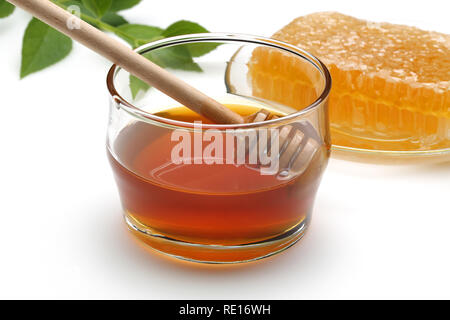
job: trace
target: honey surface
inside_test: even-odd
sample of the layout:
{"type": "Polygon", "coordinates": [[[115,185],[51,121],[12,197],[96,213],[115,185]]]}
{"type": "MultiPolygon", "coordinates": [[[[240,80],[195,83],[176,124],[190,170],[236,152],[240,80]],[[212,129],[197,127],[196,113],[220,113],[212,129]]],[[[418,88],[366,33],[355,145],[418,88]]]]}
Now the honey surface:
{"type": "MultiPolygon", "coordinates": [[[[330,116],[333,144],[370,149],[393,150],[424,150],[450,147],[450,35],[425,31],[412,27],[383,23],[368,22],[334,12],[322,12],[298,18],[273,35],[273,38],[293,44],[317,56],[328,66],[333,79],[333,86],[330,98],[330,116]]],[[[295,67],[298,61],[268,49],[259,48],[254,51],[250,66],[250,74],[255,93],[264,91],[265,97],[288,104],[298,109],[303,108],[306,100],[312,100],[311,86],[298,74],[302,71],[295,67]],[[286,95],[302,95],[297,90],[302,90],[303,98],[286,99],[286,95]],[[287,85],[295,89],[293,94],[286,90],[287,85]],[[269,77],[276,80],[268,82],[269,77]]]]}

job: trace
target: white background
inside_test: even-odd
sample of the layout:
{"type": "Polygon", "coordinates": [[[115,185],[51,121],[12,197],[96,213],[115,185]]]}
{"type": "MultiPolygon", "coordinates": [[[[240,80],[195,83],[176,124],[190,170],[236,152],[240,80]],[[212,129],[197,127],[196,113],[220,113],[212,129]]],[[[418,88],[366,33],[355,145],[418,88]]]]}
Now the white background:
{"type": "MultiPolygon", "coordinates": [[[[228,267],[208,266],[176,261],[149,252],[134,241],[124,227],[117,190],[106,158],[105,141],[108,102],[105,84],[105,75],[110,63],[77,44],[68,59],[44,71],[19,81],[21,40],[29,15],[17,10],[12,17],[0,20],[0,77],[1,99],[0,132],[0,298],[203,298],[266,299],[318,298],[450,298],[450,164],[388,166],[363,164],[331,159],[318,194],[312,225],[303,241],[278,256],[255,263],[228,267]]],[[[226,31],[269,36],[297,16],[321,10],[334,10],[371,20],[409,24],[450,34],[449,1],[281,1],[156,1],[144,0],[142,4],[124,13],[129,20],[164,27],[179,19],[187,19],[201,23],[212,31],[226,31]]]]}

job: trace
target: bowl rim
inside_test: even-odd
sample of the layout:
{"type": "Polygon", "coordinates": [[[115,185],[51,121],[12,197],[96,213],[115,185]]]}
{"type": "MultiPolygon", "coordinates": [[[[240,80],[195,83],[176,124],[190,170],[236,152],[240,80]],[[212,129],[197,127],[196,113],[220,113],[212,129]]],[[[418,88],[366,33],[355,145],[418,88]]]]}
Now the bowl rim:
{"type": "MultiPolygon", "coordinates": [[[[332,81],[330,73],[325,64],[312,54],[296,46],[277,40],[265,37],[233,33],[199,33],[197,34],[190,34],[166,38],[145,44],[133,50],[141,54],[158,49],[182,44],[204,42],[216,42],[233,43],[238,42],[262,45],[278,49],[298,56],[298,57],[306,60],[318,69],[325,81],[324,87],[321,93],[316,100],[306,107],[296,112],[274,119],[261,122],[238,124],[202,124],[201,127],[205,129],[244,129],[271,125],[285,122],[306,114],[322,105],[323,102],[327,100],[332,86],[332,81]]],[[[122,68],[115,64],[113,64],[108,72],[106,80],[107,88],[111,98],[117,105],[131,115],[144,121],[152,123],[156,122],[168,126],[183,128],[198,128],[198,124],[165,118],[155,115],[136,106],[122,97],[117,90],[114,83],[115,77],[122,68]]]]}

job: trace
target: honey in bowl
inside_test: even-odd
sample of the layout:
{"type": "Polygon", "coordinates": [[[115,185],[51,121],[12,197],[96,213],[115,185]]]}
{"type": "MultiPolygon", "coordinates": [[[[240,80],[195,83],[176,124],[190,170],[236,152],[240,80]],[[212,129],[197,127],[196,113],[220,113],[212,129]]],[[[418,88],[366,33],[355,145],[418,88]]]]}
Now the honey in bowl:
{"type": "MultiPolygon", "coordinates": [[[[308,223],[317,189],[328,158],[329,146],[320,142],[320,148],[306,170],[301,174],[287,180],[275,175],[262,175],[260,171],[247,165],[226,164],[225,158],[222,164],[194,163],[194,157],[189,165],[173,164],[171,153],[176,143],[171,138],[171,132],[167,128],[137,121],[122,129],[108,153],[118,186],[128,224],[138,237],[155,248],[170,254],[198,261],[245,261],[260,257],[288,246],[294,242],[276,243],[277,236],[294,235],[303,232],[308,223]],[[227,250],[210,252],[207,247],[237,246],[256,245],[251,251],[227,250]],[[267,241],[274,241],[274,246],[262,246],[267,241]],[[171,240],[186,246],[171,246],[171,240]],[[207,246],[200,249],[198,245],[207,246]],[[194,242],[195,246],[188,246],[194,242]]],[[[175,107],[155,114],[168,119],[188,122],[201,121],[207,124],[207,120],[201,117],[184,107],[175,107]]],[[[241,105],[227,105],[243,117],[259,111],[260,107],[241,105]]],[[[202,148],[203,152],[210,142],[203,142],[202,148]]],[[[194,155],[196,146],[192,145],[192,155],[194,155]]],[[[312,133],[313,140],[318,138],[312,133]]]]}
{"type": "MultiPolygon", "coordinates": [[[[235,263],[252,261],[276,254],[291,246],[303,237],[310,223],[316,194],[330,155],[330,141],[328,119],[328,96],[331,85],[329,71],[311,55],[285,44],[273,44],[271,39],[241,35],[205,33],[166,39],[150,43],[140,48],[140,53],[170,54],[174,47],[192,49],[191,45],[202,43],[216,48],[207,54],[193,59],[195,70],[185,65],[187,59],[179,59],[169,71],[224,106],[229,117],[218,119],[203,109],[202,104],[190,105],[196,113],[154,88],[139,91],[137,95],[130,88],[130,73],[114,65],[108,74],[107,82],[110,95],[110,111],[107,140],[108,152],[120,196],[126,223],[131,232],[139,241],[167,255],[191,261],[209,263],[235,263]],[[319,97],[314,101],[305,102],[303,111],[291,113],[291,106],[253,96],[251,85],[247,80],[248,64],[254,51],[263,47],[286,52],[306,66],[297,75],[310,81],[319,97]],[[197,114],[207,115],[214,124],[197,114]],[[227,80],[231,77],[233,85],[227,80]]],[[[286,91],[287,96],[298,93],[286,91]]]]}
{"type": "MultiPolygon", "coordinates": [[[[330,121],[333,144],[339,147],[347,147],[368,150],[395,151],[429,151],[450,150],[450,35],[425,31],[412,27],[383,23],[369,22],[334,12],[321,12],[298,18],[273,35],[273,38],[293,44],[315,55],[327,65],[333,78],[333,88],[330,95],[330,121]]],[[[253,86],[254,95],[301,109],[307,101],[315,100],[316,94],[309,78],[300,76],[302,66],[299,61],[288,57],[284,53],[266,48],[257,48],[249,64],[249,76],[253,86]],[[285,93],[293,91],[298,93],[289,96],[285,93]]]]}

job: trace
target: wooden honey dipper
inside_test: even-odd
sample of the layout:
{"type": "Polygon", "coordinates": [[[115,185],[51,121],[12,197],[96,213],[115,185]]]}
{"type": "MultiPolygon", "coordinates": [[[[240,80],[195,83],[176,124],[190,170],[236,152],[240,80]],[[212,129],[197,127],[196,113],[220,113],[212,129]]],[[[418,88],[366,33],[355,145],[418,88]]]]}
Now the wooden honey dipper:
{"type": "MultiPolygon", "coordinates": [[[[67,11],[48,0],[6,0],[14,5],[27,11],[37,18],[99,54],[155,88],[159,90],[193,111],[218,124],[241,124],[251,122],[260,122],[276,117],[263,109],[248,117],[243,117],[183,81],[136,52],[126,45],[116,40],[67,11]],[[70,28],[68,22],[75,27],[70,28]]],[[[280,170],[287,170],[299,174],[307,168],[310,162],[319,149],[320,145],[315,139],[310,138],[300,130],[290,125],[284,125],[279,132],[279,144],[280,148],[279,165],[280,170]]]]}

